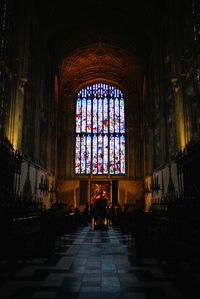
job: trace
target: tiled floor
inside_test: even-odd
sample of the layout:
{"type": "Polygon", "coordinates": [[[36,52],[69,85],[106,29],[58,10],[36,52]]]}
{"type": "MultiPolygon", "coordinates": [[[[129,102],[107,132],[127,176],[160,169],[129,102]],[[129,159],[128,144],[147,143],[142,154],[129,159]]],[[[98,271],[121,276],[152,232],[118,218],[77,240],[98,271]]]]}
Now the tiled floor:
{"type": "MultiPolygon", "coordinates": [[[[89,226],[78,229],[74,234],[63,236],[57,245],[54,252],[50,258],[37,258],[27,261],[25,264],[20,261],[9,271],[9,267],[5,267],[5,271],[1,273],[0,294],[0,299],[44,299],[66,299],[70,298],[77,299],[158,299],[178,299],[193,298],[188,293],[188,287],[182,291],[182,285],[178,283],[176,284],[172,275],[165,271],[165,265],[156,259],[149,257],[139,257],[135,250],[134,244],[134,240],[129,240],[117,228],[111,227],[106,231],[94,230],[89,226]]],[[[198,280],[199,271],[197,271],[196,275],[198,280]]],[[[197,294],[196,299],[200,298],[197,294]]]]}

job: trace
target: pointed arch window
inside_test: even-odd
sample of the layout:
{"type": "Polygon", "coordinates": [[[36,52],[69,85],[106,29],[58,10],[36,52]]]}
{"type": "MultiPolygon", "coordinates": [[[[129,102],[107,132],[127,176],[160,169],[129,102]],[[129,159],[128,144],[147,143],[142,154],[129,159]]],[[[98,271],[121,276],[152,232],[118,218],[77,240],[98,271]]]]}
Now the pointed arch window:
{"type": "Polygon", "coordinates": [[[123,93],[115,87],[108,84],[99,83],[88,86],[80,91],[77,96],[76,105],[75,152],[75,174],[79,175],[92,174],[96,175],[107,174],[125,174],[125,112],[125,105],[123,93]]]}

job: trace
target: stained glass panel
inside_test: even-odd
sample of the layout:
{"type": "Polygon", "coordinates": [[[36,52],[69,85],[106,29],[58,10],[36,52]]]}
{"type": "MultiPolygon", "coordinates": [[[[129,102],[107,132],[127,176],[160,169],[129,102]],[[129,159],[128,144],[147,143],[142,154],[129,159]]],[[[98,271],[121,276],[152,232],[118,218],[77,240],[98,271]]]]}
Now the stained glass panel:
{"type": "Polygon", "coordinates": [[[102,100],[101,97],[98,101],[98,133],[102,133],[103,131],[103,126],[102,128],[103,121],[102,123],[103,117],[103,109],[102,104],[102,100]]]}
{"type": "Polygon", "coordinates": [[[114,165],[115,149],[115,144],[114,139],[115,139],[113,135],[111,135],[110,138],[110,147],[109,160],[110,164],[109,162],[109,170],[110,174],[114,174],[114,165]]]}
{"type": "Polygon", "coordinates": [[[120,131],[121,133],[125,133],[125,117],[124,104],[124,100],[122,97],[120,100],[120,131]]]}
{"type": "Polygon", "coordinates": [[[106,95],[103,100],[103,131],[104,133],[108,133],[108,98],[107,100],[106,95]]]}
{"type": "Polygon", "coordinates": [[[123,134],[120,138],[120,159],[121,173],[124,174],[125,174],[125,138],[123,134]]]}
{"type": "Polygon", "coordinates": [[[85,133],[86,133],[86,119],[87,121],[86,112],[86,100],[84,97],[82,100],[82,132],[85,133]]]}
{"type": "Polygon", "coordinates": [[[92,106],[91,108],[92,103],[91,98],[88,98],[87,101],[87,124],[86,122],[87,129],[87,133],[91,133],[92,126],[91,125],[91,120],[92,106]]]}
{"type": "Polygon", "coordinates": [[[108,173],[108,165],[109,161],[108,152],[108,136],[106,135],[104,135],[103,140],[103,173],[106,174],[108,173]]]}
{"type": "Polygon", "coordinates": [[[76,116],[76,133],[80,133],[81,129],[81,101],[79,97],[77,100],[76,116]]]}
{"type": "Polygon", "coordinates": [[[85,174],[85,161],[86,163],[85,158],[85,144],[86,136],[82,136],[81,139],[81,173],[84,174],[85,174]]]}
{"type": "Polygon", "coordinates": [[[102,174],[103,172],[103,142],[102,135],[99,135],[98,138],[98,174],[102,174]]]}
{"type": "Polygon", "coordinates": [[[115,140],[115,160],[114,158],[115,166],[115,173],[118,174],[120,173],[120,150],[119,137],[120,136],[116,135],[115,140]]]}
{"type": "Polygon", "coordinates": [[[86,155],[86,173],[89,174],[90,174],[91,170],[91,137],[89,134],[87,137],[86,155]]]}
{"type": "Polygon", "coordinates": [[[115,100],[115,132],[118,133],[119,133],[120,116],[119,107],[119,100],[117,97],[115,100]]]}
{"type": "Polygon", "coordinates": [[[93,155],[93,161],[92,159],[93,163],[92,168],[92,172],[93,174],[97,174],[97,160],[98,162],[97,157],[97,136],[96,133],[93,137],[92,151],[93,155]]]}
{"type": "Polygon", "coordinates": [[[123,94],[119,89],[104,83],[98,83],[86,87],[79,92],[76,103],[76,122],[75,129],[76,127],[75,162],[75,174],[117,174],[125,174],[125,110],[123,94]]]}
{"type": "Polygon", "coordinates": [[[93,103],[93,133],[97,133],[97,113],[98,109],[97,104],[98,103],[96,98],[94,98],[93,103]]]}
{"type": "Polygon", "coordinates": [[[110,99],[109,108],[109,127],[110,133],[114,133],[114,100],[112,99],[110,99]]]}
{"type": "Polygon", "coordinates": [[[75,173],[80,174],[80,137],[78,134],[76,137],[76,144],[75,159],[75,173]]]}

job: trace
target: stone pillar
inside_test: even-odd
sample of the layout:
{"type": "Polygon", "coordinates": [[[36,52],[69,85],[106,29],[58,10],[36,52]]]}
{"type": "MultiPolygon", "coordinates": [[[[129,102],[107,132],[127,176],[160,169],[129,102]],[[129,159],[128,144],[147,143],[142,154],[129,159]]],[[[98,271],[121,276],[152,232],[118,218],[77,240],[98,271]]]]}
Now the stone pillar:
{"type": "Polygon", "coordinates": [[[177,144],[177,150],[182,149],[184,148],[186,143],[185,128],[184,109],[183,105],[183,101],[181,93],[180,84],[179,86],[178,78],[172,78],[171,80],[173,88],[175,101],[176,122],[176,126],[177,144]]]}

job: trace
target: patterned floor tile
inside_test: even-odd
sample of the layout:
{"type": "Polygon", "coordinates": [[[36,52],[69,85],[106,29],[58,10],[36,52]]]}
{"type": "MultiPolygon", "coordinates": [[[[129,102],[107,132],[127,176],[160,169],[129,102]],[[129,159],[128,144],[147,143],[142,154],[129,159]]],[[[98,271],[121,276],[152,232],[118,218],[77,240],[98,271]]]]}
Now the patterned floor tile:
{"type": "MultiPolygon", "coordinates": [[[[179,290],[180,286],[178,280],[176,285],[166,270],[166,265],[158,262],[156,258],[142,258],[137,255],[134,245],[134,240],[131,240],[130,236],[123,235],[119,229],[110,226],[107,231],[103,231],[95,230],[89,226],[78,229],[74,234],[65,234],[56,242],[56,246],[53,252],[48,259],[41,257],[37,257],[28,261],[8,268],[7,263],[0,263],[4,270],[1,274],[2,281],[0,285],[0,299],[42,299],[46,298],[51,299],[113,299],[189,299],[179,290]]],[[[195,268],[194,273],[194,277],[198,282],[199,276],[199,270],[195,268]]]]}

